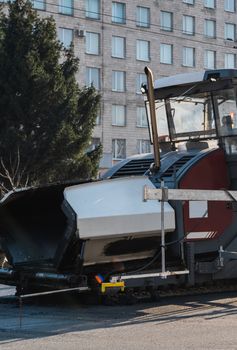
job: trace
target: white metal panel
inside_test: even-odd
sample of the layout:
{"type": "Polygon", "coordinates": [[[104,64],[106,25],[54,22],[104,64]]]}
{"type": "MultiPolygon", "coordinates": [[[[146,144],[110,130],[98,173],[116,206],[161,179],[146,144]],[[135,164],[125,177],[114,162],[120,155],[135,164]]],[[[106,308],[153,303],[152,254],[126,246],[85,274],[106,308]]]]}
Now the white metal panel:
{"type": "Polygon", "coordinates": [[[172,86],[185,84],[198,82],[203,81],[205,72],[203,71],[201,72],[194,72],[182,74],[178,74],[174,76],[167,77],[156,80],[155,79],[154,85],[154,89],[157,89],[169,86],[172,86]]]}
{"type": "MultiPolygon", "coordinates": [[[[156,201],[143,202],[143,189],[144,185],[154,188],[152,183],[147,177],[131,177],[122,179],[106,180],[73,186],[65,188],[64,193],[65,198],[77,215],[77,223],[80,239],[92,238],[111,237],[125,235],[136,235],[156,233],[161,232],[161,212],[160,203],[156,201]]],[[[164,222],[166,231],[173,231],[175,228],[175,216],[173,208],[167,203],[165,203],[165,218],[164,222]]]]}
{"type": "Polygon", "coordinates": [[[189,201],[189,218],[207,218],[208,216],[208,201],[189,201]]]}

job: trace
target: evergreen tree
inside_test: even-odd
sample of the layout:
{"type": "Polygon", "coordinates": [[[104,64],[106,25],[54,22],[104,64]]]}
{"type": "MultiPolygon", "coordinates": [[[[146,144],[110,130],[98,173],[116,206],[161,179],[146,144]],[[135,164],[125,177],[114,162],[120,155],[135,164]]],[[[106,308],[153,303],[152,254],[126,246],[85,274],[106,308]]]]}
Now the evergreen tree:
{"type": "Polygon", "coordinates": [[[86,152],[95,122],[100,98],[94,88],[79,88],[75,77],[79,63],[72,50],[63,50],[57,38],[56,28],[53,17],[41,19],[32,8],[30,0],[16,0],[9,4],[8,14],[0,13],[0,186],[4,192],[18,187],[43,184],[51,182],[80,179],[87,179],[95,176],[98,168],[98,162],[101,155],[101,147],[88,154],[86,152]]]}

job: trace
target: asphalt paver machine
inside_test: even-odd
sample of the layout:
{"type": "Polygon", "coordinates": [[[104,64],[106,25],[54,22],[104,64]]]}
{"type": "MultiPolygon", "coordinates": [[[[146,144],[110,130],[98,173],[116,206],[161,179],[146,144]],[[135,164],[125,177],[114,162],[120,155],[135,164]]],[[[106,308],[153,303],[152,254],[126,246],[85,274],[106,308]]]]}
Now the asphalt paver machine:
{"type": "Polygon", "coordinates": [[[124,294],[128,290],[164,288],[171,285],[194,285],[210,282],[236,279],[237,275],[237,205],[236,201],[237,179],[237,70],[215,70],[182,74],[153,81],[151,69],[145,68],[149,82],[141,88],[144,94],[151,140],[155,155],[140,155],[125,160],[108,170],[100,180],[83,183],[52,185],[38,188],[18,189],[5,195],[0,202],[0,229],[1,245],[6,255],[9,265],[0,269],[0,282],[15,286],[20,295],[32,291],[74,289],[104,293],[119,290],[124,294]],[[172,191],[177,191],[172,197],[172,191]]]}

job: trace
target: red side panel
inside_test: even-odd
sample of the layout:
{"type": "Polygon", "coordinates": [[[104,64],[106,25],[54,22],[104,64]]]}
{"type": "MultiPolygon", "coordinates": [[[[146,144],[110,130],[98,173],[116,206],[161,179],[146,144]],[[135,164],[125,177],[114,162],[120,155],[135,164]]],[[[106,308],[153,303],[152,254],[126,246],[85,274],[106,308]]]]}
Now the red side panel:
{"type": "MultiPolygon", "coordinates": [[[[227,202],[218,202],[210,201],[199,205],[207,205],[207,217],[193,215],[189,202],[185,202],[183,207],[184,217],[184,229],[188,239],[216,238],[223,233],[224,230],[231,224],[233,215],[232,211],[227,202]]],[[[229,187],[228,172],[226,163],[224,153],[220,148],[206,155],[206,156],[191,167],[181,180],[179,186],[180,189],[216,189],[214,190],[223,189],[228,189],[229,187]]],[[[196,203],[197,207],[199,203],[196,203]]]]}

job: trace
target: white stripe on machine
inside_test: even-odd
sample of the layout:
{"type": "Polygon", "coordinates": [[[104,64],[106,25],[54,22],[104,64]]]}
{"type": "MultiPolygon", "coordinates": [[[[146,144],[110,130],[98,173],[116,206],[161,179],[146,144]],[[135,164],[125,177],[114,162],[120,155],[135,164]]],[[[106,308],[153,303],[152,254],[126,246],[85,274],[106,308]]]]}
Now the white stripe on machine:
{"type": "Polygon", "coordinates": [[[217,231],[203,231],[199,232],[193,232],[187,233],[189,234],[185,237],[188,239],[203,239],[210,238],[208,239],[214,238],[217,233],[217,231]]]}

